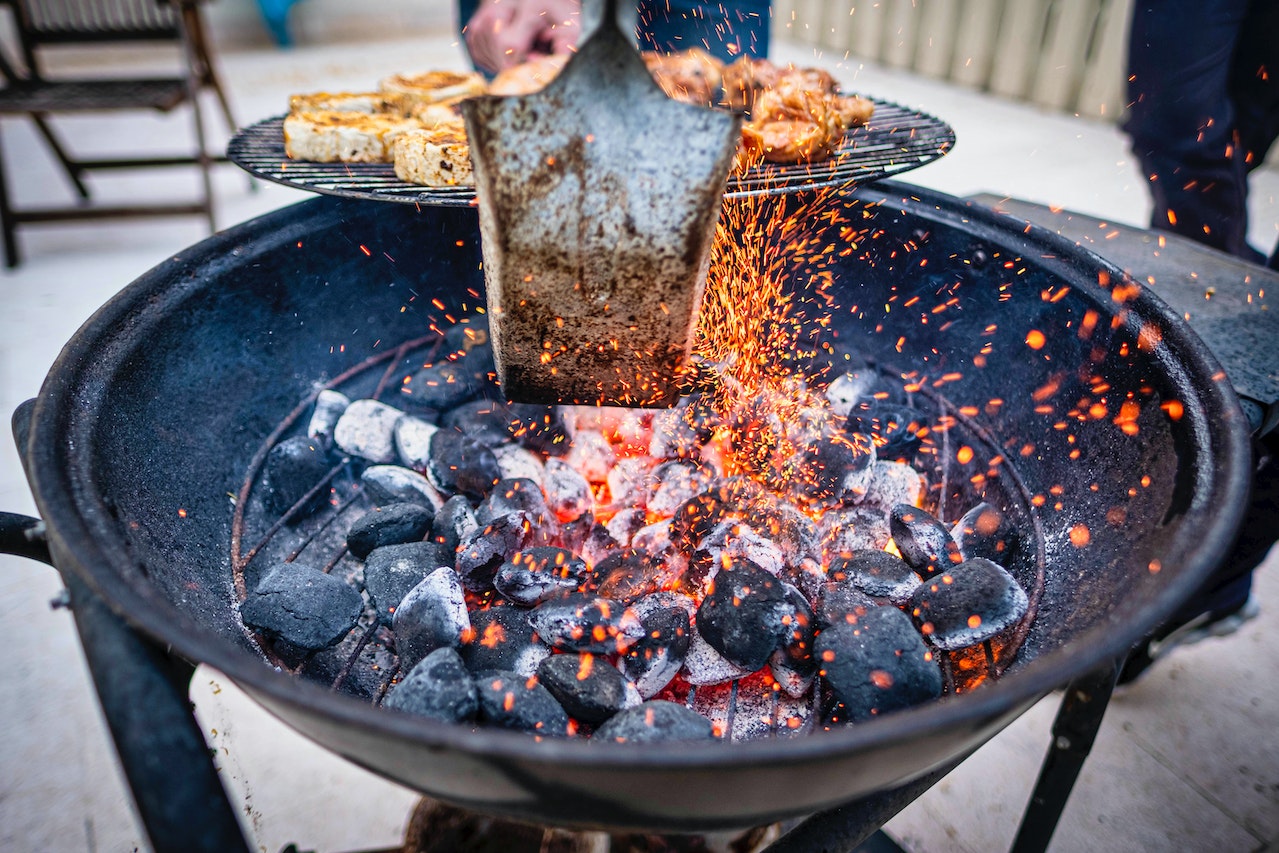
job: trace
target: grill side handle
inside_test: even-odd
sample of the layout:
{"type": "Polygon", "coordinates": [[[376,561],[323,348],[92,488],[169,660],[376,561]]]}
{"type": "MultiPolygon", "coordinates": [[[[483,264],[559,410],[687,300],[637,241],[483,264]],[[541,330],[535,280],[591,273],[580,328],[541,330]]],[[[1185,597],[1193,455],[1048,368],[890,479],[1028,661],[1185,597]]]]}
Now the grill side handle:
{"type": "MultiPolygon", "coordinates": [[[[249,848],[212,761],[211,752],[198,727],[188,695],[194,667],[166,654],[116,615],[76,572],[59,570],[69,593],[70,609],[99,699],[138,814],[153,848],[158,853],[186,851],[248,853],[249,848]]],[[[53,564],[43,520],[0,511],[0,552],[53,564]]],[[[34,399],[21,404],[13,415],[13,430],[24,466],[28,465],[26,451],[34,399]]]]}

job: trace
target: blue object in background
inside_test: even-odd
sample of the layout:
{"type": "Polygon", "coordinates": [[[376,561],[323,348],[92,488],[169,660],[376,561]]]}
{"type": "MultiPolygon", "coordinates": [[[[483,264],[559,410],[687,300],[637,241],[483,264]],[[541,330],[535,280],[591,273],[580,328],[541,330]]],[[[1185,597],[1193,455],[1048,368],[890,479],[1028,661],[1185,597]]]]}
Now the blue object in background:
{"type": "Polygon", "coordinates": [[[273,40],[280,46],[291,46],[292,38],[288,28],[288,11],[297,0],[257,0],[263,20],[273,40]]]}

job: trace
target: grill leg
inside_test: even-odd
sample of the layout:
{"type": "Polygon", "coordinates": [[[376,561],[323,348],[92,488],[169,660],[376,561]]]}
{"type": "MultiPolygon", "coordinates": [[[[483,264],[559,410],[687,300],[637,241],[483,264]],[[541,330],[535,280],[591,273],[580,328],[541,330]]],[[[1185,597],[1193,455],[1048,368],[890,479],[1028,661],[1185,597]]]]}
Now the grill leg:
{"type": "Polygon", "coordinates": [[[1122,659],[1079,678],[1068,685],[1052,728],[1053,744],[1041,768],[1034,792],[1025,811],[1015,840],[1011,849],[1012,853],[1039,853],[1046,850],[1080,771],[1093,745],[1118,676],[1122,659]]]}

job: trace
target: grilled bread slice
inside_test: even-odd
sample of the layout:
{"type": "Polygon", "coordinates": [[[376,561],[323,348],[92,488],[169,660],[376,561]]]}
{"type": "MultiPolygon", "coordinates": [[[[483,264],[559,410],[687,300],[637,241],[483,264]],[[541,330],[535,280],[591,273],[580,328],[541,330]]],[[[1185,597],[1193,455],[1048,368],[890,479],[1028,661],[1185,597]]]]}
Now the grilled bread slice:
{"type": "Polygon", "coordinates": [[[286,153],[290,158],[318,162],[392,162],[392,145],[397,137],[420,126],[415,120],[394,116],[330,110],[296,112],[286,117],[283,124],[286,153]]]}
{"type": "Polygon", "coordinates": [[[432,187],[469,186],[474,184],[469,147],[463,124],[458,122],[438,126],[431,129],[405,132],[396,139],[394,146],[394,166],[397,177],[406,182],[432,187]]]}
{"type": "Polygon", "coordinates": [[[309,94],[295,94],[290,96],[289,113],[321,111],[331,111],[373,114],[406,115],[407,109],[403,95],[386,92],[318,92],[309,94]]]}
{"type": "Polygon", "coordinates": [[[406,101],[409,109],[416,106],[483,94],[487,88],[482,76],[474,72],[457,72],[438,70],[415,74],[398,74],[381,79],[378,91],[399,96],[406,101]]]}

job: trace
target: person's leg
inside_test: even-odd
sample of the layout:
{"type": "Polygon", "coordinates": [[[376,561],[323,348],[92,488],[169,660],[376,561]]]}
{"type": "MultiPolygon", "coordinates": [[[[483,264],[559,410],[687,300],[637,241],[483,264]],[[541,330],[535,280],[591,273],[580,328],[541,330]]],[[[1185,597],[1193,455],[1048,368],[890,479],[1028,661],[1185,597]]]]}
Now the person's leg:
{"type": "Polygon", "coordinates": [[[767,56],[770,20],[769,0],[719,0],[715,2],[700,2],[696,0],[639,0],[639,40],[641,49],[670,53],[700,47],[723,61],[731,61],[744,54],[761,58],[767,56]]]}
{"type": "Polygon", "coordinates": [[[1243,0],[1141,0],[1134,7],[1130,40],[1128,93],[1130,113],[1124,127],[1149,182],[1154,204],[1150,226],[1171,231],[1250,260],[1260,260],[1246,244],[1246,166],[1235,130],[1236,116],[1229,89],[1232,60],[1250,2],[1243,0]]]}
{"type": "MultiPolygon", "coordinates": [[[[1252,0],[1243,28],[1236,54],[1231,85],[1237,112],[1236,119],[1248,172],[1261,166],[1279,134],[1279,0],[1252,0]]],[[[1270,268],[1279,270],[1279,241],[1277,241],[1269,262],[1270,268]]]]}

